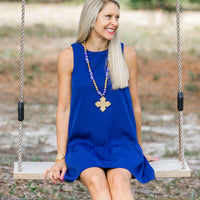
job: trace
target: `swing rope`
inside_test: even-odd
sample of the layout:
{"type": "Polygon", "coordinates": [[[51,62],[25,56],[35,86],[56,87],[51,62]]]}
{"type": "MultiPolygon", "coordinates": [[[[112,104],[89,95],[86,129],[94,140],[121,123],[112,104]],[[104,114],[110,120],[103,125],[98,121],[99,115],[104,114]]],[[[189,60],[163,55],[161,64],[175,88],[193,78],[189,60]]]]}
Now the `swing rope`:
{"type": "Polygon", "coordinates": [[[186,169],[185,161],[184,146],[184,141],[183,124],[183,101],[182,84],[182,73],[181,68],[182,70],[181,57],[181,44],[180,27],[180,0],[176,0],[176,10],[177,28],[177,49],[178,67],[178,102],[179,118],[178,116],[179,124],[179,160],[181,160],[182,164],[182,169],[186,169]]]}
{"type": "Polygon", "coordinates": [[[20,90],[19,94],[18,111],[18,122],[19,120],[18,127],[18,132],[19,130],[18,137],[18,171],[22,171],[22,165],[21,167],[22,161],[22,137],[23,129],[24,111],[23,94],[23,88],[24,70],[24,42],[25,18],[25,0],[22,0],[22,4],[21,19],[21,56],[20,77],[20,90]]]}
{"type": "MultiPolygon", "coordinates": [[[[176,0],[176,9],[177,29],[177,46],[178,66],[178,78],[179,76],[178,83],[178,104],[177,102],[179,113],[179,160],[181,161],[182,165],[182,169],[186,169],[185,161],[184,148],[184,143],[183,122],[183,99],[182,86],[181,65],[181,52],[180,31],[180,0],[176,0]]],[[[25,16],[25,0],[22,0],[21,21],[21,55],[20,76],[20,90],[19,94],[18,111],[18,122],[19,120],[18,127],[18,172],[22,172],[22,140],[23,128],[24,112],[23,93],[23,89],[24,69],[24,36],[25,16]]]]}

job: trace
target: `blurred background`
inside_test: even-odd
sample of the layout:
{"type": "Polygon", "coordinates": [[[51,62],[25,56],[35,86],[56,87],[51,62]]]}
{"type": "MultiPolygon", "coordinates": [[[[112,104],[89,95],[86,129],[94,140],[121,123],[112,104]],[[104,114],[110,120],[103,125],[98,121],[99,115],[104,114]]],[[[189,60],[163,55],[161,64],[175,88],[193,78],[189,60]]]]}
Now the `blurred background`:
{"type": "MultiPolygon", "coordinates": [[[[178,154],[178,135],[176,101],[178,80],[176,46],[176,25],[175,0],[121,0],[120,34],[121,41],[135,49],[138,56],[138,83],[139,95],[142,111],[142,134],[144,151],[156,157],[165,158],[176,158],[178,154]]],[[[61,51],[75,42],[80,14],[84,0],[43,0],[27,0],[25,16],[25,58],[24,91],[25,113],[23,140],[23,161],[54,161],[56,153],[56,116],[58,95],[57,86],[57,74],[56,69],[58,55],[61,51]]],[[[49,181],[16,181],[12,179],[13,164],[17,159],[17,107],[19,87],[20,47],[21,5],[20,1],[0,1],[0,112],[0,170],[1,174],[0,181],[0,199],[91,199],[88,190],[79,182],[54,185],[49,181]]],[[[199,187],[200,177],[200,111],[199,107],[200,89],[200,0],[181,0],[181,33],[182,55],[182,75],[184,98],[184,115],[185,149],[186,159],[193,171],[191,178],[169,179],[156,180],[144,185],[140,184],[136,180],[132,180],[132,190],[136,199],[200,199],[200,191],[199,187]]]]}

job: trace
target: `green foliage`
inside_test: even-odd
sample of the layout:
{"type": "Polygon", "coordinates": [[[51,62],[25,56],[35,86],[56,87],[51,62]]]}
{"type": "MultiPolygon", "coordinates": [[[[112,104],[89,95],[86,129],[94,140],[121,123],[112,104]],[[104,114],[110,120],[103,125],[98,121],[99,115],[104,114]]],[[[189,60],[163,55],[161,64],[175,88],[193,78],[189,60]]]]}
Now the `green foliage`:
{"type": "Polygon", "coordinates": [[[198,0],[189,0],[190,2],[195,3],[200,3],[200,1],[198,0]]]}
{"type": "MultiPolygon", "coordinates": [[[[171,10],[175,10],[176,6],[176,1],[174,0],[130,0],[131,5],[133,8],[140,9],[142,8],[155,9],[159,8],[171,11],[171,10]]],[[[200,5],[200,0],[181,0],[181,4],[184,3],[199,3],[200,5]]]]}
{"type": "Polygon", "coordinates": [[[163,8],[169,10],[170,10],[174,9],[175,5],[175,1],[173,0],[147,0],[149,1],[145,0],[130,0],[133,7],[136,8],[148,8],[152,9],[159,8],[163,8]]]}
{"type": "MultiPolygon", "coordinates": [[[[176,0],[119,0],[120,4],[126,7],[137,9],[161,9],[169,11],[174,11],[176,7],[176,0]]],[[[26,3],[61,3],[69,5],[79,5],[84,3],[86,1],[84,0],[26,0],[26,3]]],[[[181,6],[183,6],[183,8],[195,10],[199,10],[200,8],[200,0],[180,0],[181,6]]],[[[21,2],[21,0],[6,0],[10,2],[16,1],[21,2]]],[[[0,2],[2,1],[6,1],[4,0],[0,0],[0,2]]]]}

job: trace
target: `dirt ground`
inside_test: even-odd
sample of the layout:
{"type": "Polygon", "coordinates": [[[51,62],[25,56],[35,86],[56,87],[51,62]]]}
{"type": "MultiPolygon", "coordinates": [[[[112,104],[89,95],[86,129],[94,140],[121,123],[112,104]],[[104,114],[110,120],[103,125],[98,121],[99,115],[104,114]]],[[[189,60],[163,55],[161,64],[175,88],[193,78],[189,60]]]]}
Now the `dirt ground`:
{"type": "MultiPolygon", "coordinates": [[[[121,10],[121,37],[123,42],[136,50],[139,64],[138,71],[138,84],[139,96],[142,109],[142,127],[143,147],[145,152],[159,158],[177,158],[178,144],[177,135],[178,131],[177,124],[178,124],[176,106],[177,87],[178,81],[177,73],[175,15],[171,13],[167,13],[160,11],[141,11],[121,10]]],[[[59,52],[74,41],[80,13],[81,6],[69,6],[61,4],[27,4],[26,17],[25,60],[24,89],[25,113],[23,140],[23,161],[51,161],[55,159],[56,151],[56,126],[57,85],[56,64],[59,52]]],[[[13,162],[17,160],[17,107],[19,88],[18,70],[19,66],[20,14],[20,3],[0,3],[0,36],[1,40],[0,51],[0,138],[0,199],[91,199],[88,190],[79,182],[54,185],[49,181],[39,181],[13,180],[13,162]]],[[[200,53],[199,49],[200,19],[200,14],[196,12],[184,12],[182,16],[182,63],[183,67],[182,76],[184,98],[184,113],[185,155],[192,172],[192,178],[181,178],[159,179],[143,185],[136,180],[132,180],[132,191],[136,199],[169,199],[200,199],[200,144],[200,113],[199,109],[200,89],[200,53]]]]}

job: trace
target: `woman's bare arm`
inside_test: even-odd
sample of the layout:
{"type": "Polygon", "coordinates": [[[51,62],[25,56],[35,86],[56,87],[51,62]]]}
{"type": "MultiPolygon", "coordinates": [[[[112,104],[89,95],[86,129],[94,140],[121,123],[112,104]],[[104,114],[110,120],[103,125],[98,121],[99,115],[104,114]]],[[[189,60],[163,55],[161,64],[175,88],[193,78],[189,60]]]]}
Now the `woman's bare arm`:
{"type": "MultiPolygon", "coordinates": [[[[58,58],[57,66],[58,82],[58,97],[57,118],[56,122],[57,134],[57,153],[61,154],[65,154],[66,153],[68,137],[68,128],[70,112],[71,98],[71,77],[73,69],[73,52],[72,47],[69,47],[61,52],[58,58]]],[[[67,169],[67,167],[64,159],[57,161],[51,168],[47,169],[44,173],[44,177],[46,177],[48,172],[49,174],[49,178],[56,184],[57,181],[62,182],[65,173],[67,169]]]]}
{"type": "Polygon", "coordinates": [[[136,123],[137,133],[138,142],[142,149],[142,145],[141,128],[141,109],[138,96],[138,90],[137,71],[138,66],[137,61],[137,57],[135,52],[131,47],[127,46],[125,46],[124,51],[125,59],[127,64],[129,68],[129,76],[130,74],[129,83],[129,88],[131,96],[134,113],[136,123]]]}
{"type": "Polygon", "coordinates": [[[58,78],[58,98],[57,117],[56,121],[57,133],[57,153],[61,154],[65,154],[66,152],[68,136],[68,128],[70,111],[71,99],[71,76],[73,68],[73,52],[72,47],[69,47],[61,52],[58,58],[57,70],[58,78]]]}
{"type": "MultiPolygon", "coordinates": [[[[127,46],[125,46],[124,51],[125,59],[129,69],[130,78],[129,79],[129,86],[132,102],[134,113],[136,123],[137,135],[138,142],[142,149],[143,151],[142,145],[141,126],[141,109],[139,100],[138,95],[138,84],[137,73],[138,69],[137,56],[135,52],[131,47],[127,46]]],[[[154,161],[158,160],[158,158],[154,158],[151,156],[147,154],[144,154],[148,161],[154,161]]]]}

